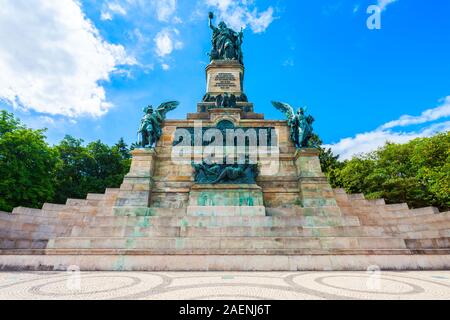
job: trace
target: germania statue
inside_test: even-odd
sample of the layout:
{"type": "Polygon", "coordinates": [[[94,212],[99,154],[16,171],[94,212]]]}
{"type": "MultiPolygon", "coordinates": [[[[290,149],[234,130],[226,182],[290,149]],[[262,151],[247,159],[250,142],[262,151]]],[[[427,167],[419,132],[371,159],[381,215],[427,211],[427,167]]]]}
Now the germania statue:
{"type": "Polygon", "coordinates": [[[211,11],[209,14],[209,27],[213,30],[212,41],[212,49],[210,55],[211,61],[216,60],[235,60],[242,64],[243,64],[243,55],[241,46],[243,42],[243,28],[239,33],[227,27],[226,23],[222,21],[216,28],[212,23],[213,18],[214,20],[214,15],[211,11]]]}
{"type": "Polygon", "coordinates": [[[166,117],[167,113],[175,109],[180,103],[176,101],[169,101],[161,104],[155,111],[151,105],[143,109],[144,115],[141,121],[140,127],[138,133],[138,145],[143,148],[148,148],[152,149],[155,148],[156,144],[162,135],[162,124],[166,117]]]}
{"type": "Polygon", "coordinates": [[[275,108],[276,108],[285,114],[290,128],[290,135],[291,139],[294,143],[295,147],[298,149],[312,147],[317,147],[310,143],[311,139],[313,135],[313,129],[312,125],[315,119],[310,115],[306,116],[305,109],[301,108],[298,109],[297,113],[295,113],[293,108],[289,104],[278,102],[272,102],[275,108]]]}

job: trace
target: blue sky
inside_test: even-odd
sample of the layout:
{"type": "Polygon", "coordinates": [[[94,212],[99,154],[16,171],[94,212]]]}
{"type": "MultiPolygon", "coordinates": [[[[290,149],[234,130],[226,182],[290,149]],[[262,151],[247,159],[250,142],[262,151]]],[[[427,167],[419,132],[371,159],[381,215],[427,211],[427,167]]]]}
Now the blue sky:
{"type": "Polygon", "coordinates": [[[187,0],[57,0],[6,0],[0,11],[0,107],[12,111],[26,123],[35,128],[47,127],[48,142],[56,144],[66,133],[90,141],[100,139],[110,145],[123,136],[129,144],[135,140],[142,108],[148,104],[156,105],[167,100],[179,100],[182,105],[168,117],[183,120],[188,112],[194,112],[205,91],[205,68],[207,64],[211,33],[207,25],[207,13],[211,10],[235,28],[245,26],[244,54],[246,71],[245,90],[258,112],[265,113],[267,119],[282,119],[282,115],[270,105],[271,100],[288,102],[294,106],[306,106],[316,120],[314,127],[325,142],[344,158],[376,148],[386,141],[405,142],[413,138],[450,130],[450,2],[446,0],[330,0],[316,1],[282,0],[275,1],[187,0]],[[379,4],[381,11],[381,30],[369,30],[366,23],[368,5],[379,4]]]}

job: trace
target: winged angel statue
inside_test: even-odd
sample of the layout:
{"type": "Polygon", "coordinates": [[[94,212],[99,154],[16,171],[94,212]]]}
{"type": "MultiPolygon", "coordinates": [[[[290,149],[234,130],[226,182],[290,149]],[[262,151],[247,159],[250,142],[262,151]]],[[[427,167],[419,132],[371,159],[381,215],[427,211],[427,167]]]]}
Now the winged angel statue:
{"type": "Polygon", "coordinates": [[[143,109],[143,111],[145,114],[142,119],[138,133],[138,145],[143,148],[155,148],[157,142],[162,135],[162,131],[161,126],[163,122],[166,118],[167,113],[175,109],[180,103],[176,101],[169,101],[161,104],[155,111],[151,105],[143,109]]]}
{"type": "Polygon", "coordinates": [[[314,118],[311,115],[305,116],[306,110],[302,108],[298,109],[297,113],[295,113],[294,109],[288,104],[280,102],[274,102],[273,100],[272,104],[279,110],[284,113],[287,118],[290,129],[290,136],[296,147],[298,149],[310,147],[310,140],[312,136],[313,132],[312,123],[314,122],[314,118]]]}

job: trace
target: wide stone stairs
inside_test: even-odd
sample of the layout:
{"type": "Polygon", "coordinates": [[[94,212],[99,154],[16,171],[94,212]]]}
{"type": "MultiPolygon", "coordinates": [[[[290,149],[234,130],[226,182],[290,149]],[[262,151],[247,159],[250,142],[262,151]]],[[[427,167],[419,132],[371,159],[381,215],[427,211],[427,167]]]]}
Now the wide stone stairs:
{"type": "Polygon", "coordinates": [[[112,211],[119,189],[108,189],[105,194],[89,194],[86,200],[68,199],[66,205],[45,204],[41,210],[16,207],[12,214],[0,213],[0,254],[66,254],[151,255],[335,255],[400,255],[423,254],[450,254],[450,216],[446,213],[440,213],[434,208],[427,208],[410,210],[407,205],[386,205],[383,200],[368,201],[361,195],[348,195],[342,190],[334,190],[338,206],[307,208],[295,206],[287,208],[267,208],[265,216],[230,216],[216,215],[204,216],[186,215],[186,209],[151,208],[146,216],[114,216],[112,211]]]}

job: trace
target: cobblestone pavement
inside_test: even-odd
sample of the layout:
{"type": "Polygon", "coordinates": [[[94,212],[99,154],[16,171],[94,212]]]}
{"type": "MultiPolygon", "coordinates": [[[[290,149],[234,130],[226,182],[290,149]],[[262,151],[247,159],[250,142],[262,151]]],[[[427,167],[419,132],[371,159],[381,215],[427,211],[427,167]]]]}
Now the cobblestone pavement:
{"type": "Polygon", "coordinates": [[[450,299],[450,271],[379,272],[273,272],[269,273],[259,272],[114,272],[80,272],[0,272],[0,299],[165,299],[289,299],[450,299]]]}

